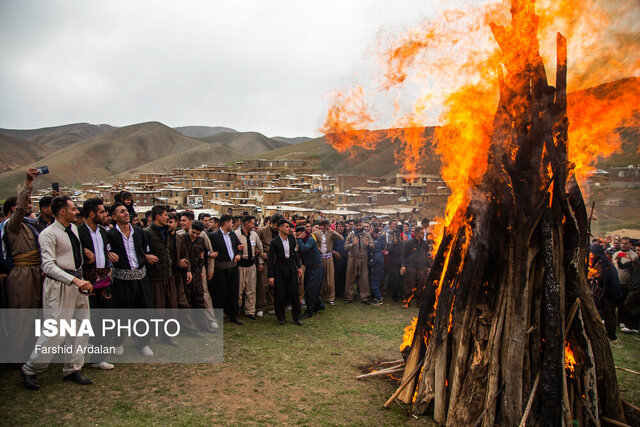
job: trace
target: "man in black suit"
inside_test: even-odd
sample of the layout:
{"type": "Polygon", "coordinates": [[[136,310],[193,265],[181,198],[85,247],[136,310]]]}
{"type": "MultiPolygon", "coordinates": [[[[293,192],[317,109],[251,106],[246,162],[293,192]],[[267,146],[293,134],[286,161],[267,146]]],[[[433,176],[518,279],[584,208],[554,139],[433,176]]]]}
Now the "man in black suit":
{"type": "MultiPolygon", "coordinates": [[[[111,277],[111,262],[117,261],[118,257],[113,253],[109,252],[109,242],[106,230],[102,226],[108,222],[108,215],[100,198],[90,198],[83,203],[82,212],[84,223],[77,228],[83,253],[83,279],[87,280],[94,284],[99,280],[111,277]]],[[[112,309],[111,286],[95,291],[89,297],[90,309],[112,309]]],[[[92,359],[92,367],[106,370],[113,369],[114,365],[106,362],[106,354],[93,354],[92,359]]],[[[110,346],[114,337],[98,334],[89,340],[95,346],[110,346]]],[[[98,311],[91,315],[92,327],[96,330],[101,330],[102,319],[98,311]]]]}
{"type": "Polygon", "coordinates": [[[236,234],[232,231],[233,223],[233,216],[224,214],[219,221],[219,229],[211,235],[212,253],[215,260],[215,266],[213,280],[208,284],[212,287],[208,290],[212,296],[214,308],[223,308],[228,317],[231,322],[240,325],[244,324],[237,319],[239,308],[238,304],[239,284],[238,268],[237,264],[241,257],[243,248],[236,234]]]}
{"type": "Polygon", "coordinates": [[[269,285],[274,288],[275,306],[275,313],[280,325],[285,324],[285,304],[288,298],[292,306],[292,316],[295,324],[302,326],[300,318],[301,310],[299,299],[298,279],[302,277],[303,272],[299,258],[296,249],[296,240],[291,234],[291,225],[285,218],[278,220],[278,234],[271,242],[268,257],[268,277],[269,285]]]}
{"type": "MultiPolygon", "coordinates": [[[[118,257],[117,261],[113,263],[112,290],[114,308],[132,308],[153,309],[153,303],[150,285],[146,272],[146,263],[153,264],[158,262],[158,257],[149,253],[149,247],[146,236],[142,228],[131,226],[129,212],[123,203],[116,203],[109,208],[112,219],[116,222],[116,226],[107,232],[111,249],[118,257]]],[[[154,356],[149,346],[150,336],[136,338],[136,343],[141,353],[145,356],[154,356]]],[[[124,351],[122,345],[123,337],[116,337],[114,341],[116,348],[116,355],[122,355],[124,351]]]]}

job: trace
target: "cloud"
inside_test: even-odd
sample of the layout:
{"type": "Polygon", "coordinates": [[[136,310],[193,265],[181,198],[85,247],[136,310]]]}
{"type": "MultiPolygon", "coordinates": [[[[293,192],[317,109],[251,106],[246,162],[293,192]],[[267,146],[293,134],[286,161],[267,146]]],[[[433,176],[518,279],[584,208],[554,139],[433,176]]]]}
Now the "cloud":
{"type": "Polygon", "coordinates": [[[414,24],[436,7],[437,1],[408,0],[393,2],[379,0],[323,1],[277,0],[191,1],[173,2],[142,0],[134,1],[2,1],[0,5],[0,90],[3,95],[0,104],[0,126],[10,128],[32,128],[77,122],[106,123],[118,126],[153,120],[173,126],[193,124],[230,126],[242,130],[256,130],[269,135],[317,135],[329,102],[323,96],[335,87],[347,85],[354,72],[366,72],[367,61],[363,58],[381,26],[414,24]]]}

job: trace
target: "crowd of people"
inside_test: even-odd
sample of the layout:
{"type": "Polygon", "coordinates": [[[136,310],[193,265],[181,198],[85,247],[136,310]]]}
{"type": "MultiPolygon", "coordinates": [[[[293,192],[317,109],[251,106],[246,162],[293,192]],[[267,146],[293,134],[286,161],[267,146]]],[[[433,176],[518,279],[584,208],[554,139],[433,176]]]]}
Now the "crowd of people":
{"type": "MultiPolygon", "coordinates": [[[[342,299],[346,305],[357,301],[369,306],[382,305],[384,293],[405,310],[412,303],[434,305],[435,290],[425,285],[432,260],[432,240],[428,218],[421,221],[365,217],[357,219],[327,218],[317,214],[305,217],[283,213],[260,219],[250,215],[234,216],[226,214],[219,217],[187,210],[179,212],[169,206],[155,206],[139,220],[130,192],[122,191],[109,207],[100,198],[90,198],[79,207],[66,195],[56,194],[40,198],[38,217],[32,211],[30,196],[39,171],[28,169],[24,186],[18,195],[7,199],[3,206],[4,217],[0,222],[0,303],[3,308],[44,308],[52,316],[75,316],[73,310],[114,308],[174,310],[184,334],[195,337],[216,332],[222,319],[217,318],[214,309],[221,309],[228,322],[243,326],[243,317],[252,321],[272,315],[281,326],[286,324],[286,312],[290,311],[293,324],[298,325],[342,299]]],[[[624,237],[611,236],[604,239],[594,239],[590,249],[589,276],[593,297],[601,313],[608,338],[615,343],[618,322],[623,333],[638,333],[640,312],[640,242],[624,237]]],[[[15,354],[32,354],[21,366],[24,384],[31,389],[39,389],[37,377],[49,365],[32,351],[33,342],[19,338],[29,335],[31,325],[19,316],[5,318],[5,331],[14,337],[15,354]]],[[[64,379],[81,384],[92,384],[81,372],[85,357],[76,355],[67,359],[63,368],[64,379]]],[[[115,355],[120,356],[125,352],[121,337],[96,337],[96,344],[115,346],[115,355]]],[[[134,340],[138,350],[144,356],[153,357],[149,336],[134,340]]],[[[95,354],[91,361],[94,368],[114,369],[103,354],[95,354]]],[[[36,346],[55,345],[64,342],[64,337],[39,336],[36,346]]],[[[158,338],[171,347],[180,345],[171,336],[161,334],[158,338]]],[[[77,337],[74,344],[87,345],[87,338],[77,337]]]]}
{"type": "MultiPolygon", "coordinates": [[[[404,309],[411,304],[433,304],[435,292],[415,292],[424,289],[431,262],[430,220],[415,221],[383,220],[373,217],[357,219],[290,216],[286,213],[260,219],[250,215],[234,216],[226,214],[216,218],[204,212],[197,217],[189,210],[179,212],[169,206],[155,206],[139,221],[130,192],[122,191],[108,207],[100,198],[90,198],[79,207],[66,195],[56,194],[39,199],[39,216],[32,213],[31,192],[39,171],[28,169],[24,186],[18,195],[7,199],[3,206],[4,217],[0,223],[0,273],[2,308],[44,308],[58,316],[69,316],[69,310],[93,308],[174,309],[185,334],[197,337],[216,332],[222,319],[217,319],[213,308],[221,309],[229,322],[243,326],[242,316],[253,321],[273,314],[279,325],[285,325],[287,310],[296,325],[335,304],[340,297],[347,304],[357,301],[370,306],[382,305],[384,291],[404,309]]],[[[37,376],[49,366],[33,353],[21,367],[25,387],[39,389],[37,376]]],[[[84,360],[82,356],[67,359],[63,368],[64,380],[85,384],[93,382],[81,373],[84,360]]],[[[28,335],[30,325],[15,317],[7,319],[6,331],[18,338],[28,335]]],[[[135,340],[138,351],[145,356],[153,357],[150,338],[144,337],[135,340]]],[[[115,355],[125,354],[121,337],[102,337],[100,344],[115,345],[115,355]]],[[[101,369],[114,369],[104,354],[93,355],[92,366],[101,369]]],[[[35,346],[56,345],[61,338],[40,336],[35,346]]],[[[179,346],[172,336],[159,337],[166,345],[179,346]]],[[[18,340],[19,344],[33,346],[33,342],[18,340]]],[[[77,344],[86,345],[86,340],[78,339],[77,344]]]]}
{"type": "Polygon", "coordinates": [[[640,327],[640,256],[640,239],[633,239],[629,237],[607,236],[603,239],[594,238],[590,247],[589,277],[593,298],[602,316],[608,338],[614,343],[619,341],[616,333],[618,324],[621,332],[629,334],[638,334],[640,327]]]}

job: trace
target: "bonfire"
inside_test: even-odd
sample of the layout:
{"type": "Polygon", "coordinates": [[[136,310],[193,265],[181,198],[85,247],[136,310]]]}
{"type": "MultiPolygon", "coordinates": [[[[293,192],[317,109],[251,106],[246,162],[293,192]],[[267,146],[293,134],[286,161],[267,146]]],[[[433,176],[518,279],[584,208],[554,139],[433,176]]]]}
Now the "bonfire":
{"type": "MultiPolygon", "coordinates": [[[[402,348],[405,362],[400,387],[384,406],[388,406],[396,399],[410,405],[413,414],[432,414],[436,422],[448,425],[552,425],[596,425],[626,421],[609,344],[588,287],[588,214],[576,174],[575,164],[569,161],[569,121],[567,111],[567,39],[557,33],[555,87],[549,84],[538,40],[539,21],[533,0],[512,0],[510,26],[489,24],[499,47],[496,66],[499,100],[485,141],[479,128],[462,135],[459,128],[442,128],[438,137],[451,141],[478,138],[477,144],[486,155],[486,160],[456,165],[460,175],[452,194],[425,290],[433,286],[437,299],[433,306],[423,305],[415,322],[406,328],[402,348]]],[[[333,135],[332,143],[357,144],[343,136],[333,135]]],[[[371,122],[365,111],[357,109],[360,121],[371,122]]],[[[388,370],[398,372],[400,364],[388,370]]]]}

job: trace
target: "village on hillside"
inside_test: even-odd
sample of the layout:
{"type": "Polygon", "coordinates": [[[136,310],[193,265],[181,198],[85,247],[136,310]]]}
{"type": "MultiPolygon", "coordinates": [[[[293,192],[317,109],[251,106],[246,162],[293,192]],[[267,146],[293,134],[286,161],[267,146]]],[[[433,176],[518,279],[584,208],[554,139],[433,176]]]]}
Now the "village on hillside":
{"type": "MultiPolygon", "coordinates": [[[[207,164],[193,168],[173,168],[168,172],[141,172],[132,179],[116,178],[111,182],[99,180],[78,185],[76,189],[61,186],[61,192],[68,194],[79,204],[92,197],[99,197],[107,204],[112,204],[117,193],[125,190],[131,193],[140,219],[155,205],[164,205],[219,216],[225,214],[238,215],[249,214],[261,219],[277,213],[305,216],[313,213],[334,219],[342,215],[349,219],[365,216],[408,218],[413,217],[434,219],[443,217],[450,190],[440,175],[416,174],[412,175],[399,173],[389,177],[339,174],[333,175],[311,170],[306,159],[249,159],[227,164],[207,164]]],[[[587,194],[596,196],[596,191],[603,191],[611,196],[598,201],[605,210],[616,205],[615,193],[636,186],[640,181],[640,165],[623,167],[612,167],[594,170],[586,182],[587,194]]],[[[39,211],[38,200],[51,192],[46,188],[33,192],[32,203],[35,211],[39,211]]]]}
{"type": "MultiPolygon", "coordinates": [[[[61,188],[63,192],[71,195],[78,204],[89,198],[99,197],[107,204],[113,203],[115,195],[124,190],[131,192],[138,214],[142,217],[153,205],[167,205],[181,209],[207,212],[213,215],[231,214],[236,215],[249,214],[261,218],[272,215],[277,212],[302,215],[319,213],[327,217],[337,217],[343,214],[347,219],[365,215],[383,217],[387,216],[408,217],[412,214],[433,217],[443,214],[450,191],[441,177],[434,175],[410,175],[396,174],[394,178],[348,175],[331,176],[326,174],[312,173],[305,166],[305,160],[292,159],[276,160],[257,160],[239,161],[229,165],[204,165],[194,168],[175,168],[168,172],[143,172],[130,180],[119,178],[112,182],[87,182],[82,184],[81,189],[61,188]]],[[[39,198],[51,191],[45,189],[32,196],[34,210],[38,209],[37,205],[39,198]]]]}

